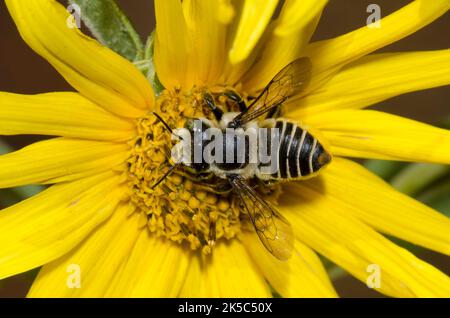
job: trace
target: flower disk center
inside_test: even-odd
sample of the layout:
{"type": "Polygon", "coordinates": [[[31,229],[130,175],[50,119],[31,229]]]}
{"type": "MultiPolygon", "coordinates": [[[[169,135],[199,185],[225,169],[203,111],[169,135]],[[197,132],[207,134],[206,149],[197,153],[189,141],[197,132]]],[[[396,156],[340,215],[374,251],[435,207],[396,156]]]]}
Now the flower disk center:
{"type": "MultiPolygon", "coordinates": [[[[148,228],[153,233],[179,243],[188,243],[192,249],[201,249],[205,253],[210,253],[213,246],[218,239],[230,239],[235,237],[241,232],[241,219],[239,203],[232,195],[227,180],[216,177],[212,175],[202,176],[192,174],[182,166],[177,167],[173,173],[152,190],[152,186],[168,171],[172,164],[170,158],[171,149],[176,141],[172,141],[171,134],[153,113],[137,120],[137,136],[132,145],[132,154],[128,162],[128,173],[129,185],[132,190],[131,202],[135,210],[146,215],[148,228]]],[[[195,89],[188,93],[182,93],[178,91],[164,91],[157,100],[156,111],[172,129],[183,127],[185,122],[188,118],[212,118],[211,113],[203,99],[203,90],[195,89]]],[[[215,101],[224,111],[234,110],[233,105],[229,105],[229,101],[217,97],[215,101]]]]}

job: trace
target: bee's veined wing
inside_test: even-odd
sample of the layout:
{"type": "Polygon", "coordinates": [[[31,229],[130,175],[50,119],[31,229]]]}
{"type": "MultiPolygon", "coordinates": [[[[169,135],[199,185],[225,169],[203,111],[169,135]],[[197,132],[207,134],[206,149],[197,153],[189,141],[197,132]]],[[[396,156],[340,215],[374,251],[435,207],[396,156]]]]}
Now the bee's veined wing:
{"type": "Polygon", "coordinates": [[[281,260],[288,260],[292,254],[294,243],[294,238],[292,228],[288,221],[265,201],[253,188],[249,186],[244,178],[238,175],[228,177],[229,181],[235,191],[241,199],[258,236],[267,250],[277,258],[281,260]]]}
{"type": "Polygon", "coordinates": [[[290,97],[299,93],[306,87],[309,82],[311,75],[311,68],[312,66],[309,58],[303,57],[292,62],[283,68],[269,83],[263,90],[259,96],[252,102],[246,110],[235,117],[230,125],[232,127],[239,127],[255,119],[286,101],[290,97]]]}

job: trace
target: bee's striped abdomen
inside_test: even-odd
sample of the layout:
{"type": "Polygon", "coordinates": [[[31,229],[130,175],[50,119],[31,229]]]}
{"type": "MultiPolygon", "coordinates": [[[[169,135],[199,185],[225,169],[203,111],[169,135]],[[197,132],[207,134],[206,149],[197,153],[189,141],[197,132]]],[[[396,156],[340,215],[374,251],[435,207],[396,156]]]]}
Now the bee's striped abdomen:
{"type": "Polygon", "coordinates": [[[276,172],[272,174],[272,179],[278,180],[289,179],[295,179],[304,178],[316,172],[330,161],[331,157],[325,150],[318,140],[306,130],[291,122],[283,119],[277,119],[275,126],[280,136],[280,142],[278,152],[278,168],[276,172]]]}

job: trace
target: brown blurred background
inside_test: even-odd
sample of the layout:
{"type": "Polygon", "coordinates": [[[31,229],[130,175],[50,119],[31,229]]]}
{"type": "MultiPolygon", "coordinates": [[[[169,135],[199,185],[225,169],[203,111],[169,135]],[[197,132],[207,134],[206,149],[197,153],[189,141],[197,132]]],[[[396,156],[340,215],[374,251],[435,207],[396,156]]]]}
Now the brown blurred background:
{"type": "MultiPolygon", "coordinates": [[[[1,34],[0,45],[0,91],[31,94],[53,91],[62,91],[73,90],[57,72],[44,60],[33,52],[21,39],[8,13],[3,1],[0,1],[0,30],[1,34]]],[[[348,32],[365,25],[368,14],[365,10],[370,3],[377,3],[381,8],[383,17],[412,1],[404,0],[331,0],[324,12],[313,40],[319,40],[331,38],[348,32]]],[[[374,108],[432,124],[437,124],[444,118],[450,116],[450,91],[448,86],[408,94],[396,97],[374,106],[374,108]]],[[[419,50],[429,50],[450,48],[450,14],[448,13],[437,21],[414,34],[398,42],[383,48],[378,52],[393,52],[419,50]]],[[[155,24],[152,0],[117,0],[133,22],[144,40],[153,29],[155,24]]],[[[26,294],[33,273],[16,276],[0,282],[0,297],[20,297],[26,294]]],[[[379,296],[351,277],[344,277],[336,281],[336,287],[340,295],[346,297],[375,297],[379,296]]],[[[418,255],[450,275],[450,262],[448,258],[433,252],[424,252],[418,255]]],[[[19,148],[41,138],[34,136],[3,137],[3,141],[7,142],[14,148],[19,148]]],[[[65,4],[64,0],[59,1],[65,4]]]]}

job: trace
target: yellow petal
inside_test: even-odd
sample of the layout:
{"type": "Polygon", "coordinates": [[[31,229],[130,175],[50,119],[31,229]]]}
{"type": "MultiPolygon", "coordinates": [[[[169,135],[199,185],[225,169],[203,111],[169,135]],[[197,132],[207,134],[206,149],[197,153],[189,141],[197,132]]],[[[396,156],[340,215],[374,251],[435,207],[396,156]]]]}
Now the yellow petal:
{"type": "Polygon", "coordinates": [[[133,123],[128,121],[123,120],[104,110],[80,95],[75,93],[54,93],[34,95],[23,95],[0,92],[0,134],[5,135],[30,134],[37,134],[78,138],[100,140],[126,140],[132,138],[133,134],[133,123]]]}
{"type": "Polygon", "coordinates": [[[328,40],[321,41],[310,44],[304,54],[312,59],[313,67],[313,78],[305,94],[315,89],[323,83],[329,76],[333,74],[343,66],[357,59],[389,44],[399,40],[413,33],[429,24],[447,12],[450,7],[450,0],[415,0],[401,9],[380,20],[381,24],[381,28],[370,28],[366,26],[341,36],[328,40]]]}
{"type": "Polygon", "coordinates": [[[226,60],[226,33],[227,25],[230,21],[230,7],[222,0],[201,1],[201,0],[171,1],[155,1],[155,7],[157,26],[156,31],[155,60],[158,76],[165,87],[171,88],[180,86],[184,89],[189,89],[195,85],[216,84],[222,74],[222,70],[226,60]],[[225,17],[219,10],[225,8],[225,17]]]}
{"type": "Polygon", "coordinates": [[[305,118],[305,123],[320,130],[324,137],[331,145],[331,152],[336,155],[363,158],[371,158],[406,161],[430,162],[450,164],[450,131],[398,116],[371,110],[340,110],[331,112],[326,112],[305,118]]]}
{"type": "Polygon", "coordinates": [[[220,21],[220,17],[217,11],[220,6],[220,0],[211,0],[207,1],[201,0],[187,0],[182,2],[185,20],[186,20],[187,32],[186,36],[191,42],[192,51],[190,52],[188,66],[187,77],[185,85],[189,88],[194,85],[202,85],[216,83],[221,75],[223,66],[226,58],[225,43],[226,29],[227,25],[220,21]]]}
{"type": "Polygon", "coordinates": [[[184,18],[181,1],[177,0],[155,0],[156,34],[154,53],[155,67],[159,78],[164,87],[171,88],[181,86],[185,86],[185,80],[187,69],[188,55],[191,49],[189,40],[186,36],[187,32],[187,26],[184,18]]]}
{"type": "Polygon", "coordinates": [[[229,52],[229,57],[231,64],[237,64],[245,60],[250,54],[259,41],[271,19],[278,4],[278,0],[269,0],[265,1],[253,0],[246,0],[244,4],[241,14],[235,37],[229,52]]]}
{"type": "Polygon", "coordinates": [[[183,247],[177,243],[158,238],[151,234],[145,228],[141,232],[129,256],[117,272],[116,276],[113,280],[109,289],[106,294],[107,297],[176,297],[179,292],[187,273],[189,264],[188,251],[183,247]]]}
{"type": "Polygon", "coordinates": [[[347,212],[358,218],[363,222],[382,232],[445,254],[450,254],[450,219],[415,200],[401,193],[357,163],[341,158],[334,158],[333,163],[322,173],[320,178],[308,181],[308,186],[318,192],[325,191],[329,195],[339,200],[341,205],[348,205],[347,212]]]}
{"type": "Polygon", "coordinates": [[[329,1],[325,0],[315,1],[310,0],[306,1],[302,0],[292,0],[286,2],[282,7],[279,18],[274,22],[269,34],[266,38],[264,46],[256,62],[242,80],[244,86],[244,90],[248,92],[254,92],[261,89],[285,66],[300,56],[301,53],[309,41],[319,21],[321,13],[325,5],[329,1]]]}
{"type": "Polygon", "coordinates": [[[316,18],[322,11],[328,2],[328,0],[287,0],[284,5],[281,13],[279,18],[280,22],[277,26],[275,30],[275,34],[279,36],[286,36],[298,32],[298,30],[306,27],[308,23],[316,18]]]}
{"type": "Polygon", "coordinates": [[[71,181],[86,176],[109,170],[125,162],[128,157],[129,146],[124,143],[113,143],[62,138],[56,138],[51,140],[41,141],[14,152],[0,156],[0,188],[14,187],[29,184],[34,184],[41,183],[45,184],[71,181]]]}
{"type": "Polygon", "coordinates": [[[450,84],[450,49],[445,50],[370,55],[360,59],[344,68],[329,81],[317,90],[301,99],[291,103],[290,110],[293,117],[301,118],[322,111],[344,109],[356,109],[363,108],[398,95],[406,93],[450,84]]]}
{"type": "Polygon", "coordinates": [[[376,290],[391,296],[402,297],[448,297],[450,293],[450,279],[444,274],[432,266],[422,261],[406,250],[397,246],[349,213],[353,206],[349,204],[342,204],[339,198],[328,194],[324,188],[320,192],[303,183],[288,184],[285,189],[285,195],[279,209],[293,225],[297,238],[344,269],[363,282],[375,282],[371,279],[379,277],[380,286],[376,290]]]}
{"type": "Polygon", "coordinates": [[[109,217],[123,196],[124,190],[118,186],[119,178],[111,173],[105,173],[73,182],[56,185],[27,200],[21,202],[0,212],[0,279],[26,271],[49,262],[67,253],[79,243],[94,229],[109,217]]]}
{"type": "Polygon", "coordinates": [[[40,271],[29,292],[27,297],[103,297],[111,282],[115,277],[117,271],[128,255],[139,233],[137,214],[127,217],[128,205],[121,205],[110,219],[93,232],[90,236],[71,252],[56,260],[44,266],[40,271]]]}
{"type": "Polygon", "coordinates": [[[70,16],[69,12],[60,4],[53,0],[31,0],[27,1],[13,0],[7,0],[6,4],[23,38],[31,48],[53,65],[66,80],[83,95],[102,106],[106,109],[126,117],[134,117],[142,115],[145,111],[153,105],[153,95],[150,85],[142,74],[129,62],[111,50],[103,46],[96,41],[83,35],[77,28],[69,28],[67,22],[70,16]]]}
{"type": "Polygon", "coordinates": [[[268,35],[267,30],[263,34],[261,38],[245,60],[235,64],[230,63],[229,54],[228,54],[233,44],[240,22],[240,17],[246,1],[240,0],[231,2],[234,12],[240,13],[230,21],[227,31],[227,36],[225,44],[227,55],[223,69],[223,73],[217,84],[222,85],[238,85],[243,77],[251,68],[260,54],[265,40],[265,35],[268,35]]]}
{"type": "Polygon", "coordinates": [[[234,7],[232,1],[234,0],[218,0],[217,2],[217,6],[215,14],[217,18],[220,22],[224,24],[228,24],[232,21],[236,14],[236,11],[234,7]]]}
{"type": "Polygon", "coordinates": [[[192,262],[187,275],[186,280],[180,293],[180,297],[250,297],[271,297],[271,294],[262,274],[257,268],[242,244],[237,240],[231,240],[228,242],[219,242],[214,248],[212,254],[207,257],[203,255],[196,254],[192,256],[192,262]]]}
{"type": "Polygon", "coordinates": [[[337,295],[333,288],[326,272],[318,256],[307,246],[299,242],[295,242],[295,250],[292,256],[288,261],[282,262],[277,259],[265,249],[255,234],[245,233],[243,236],[243,242],[248,252],[272,287],[283,297],[336,297],[337,295]]]}

